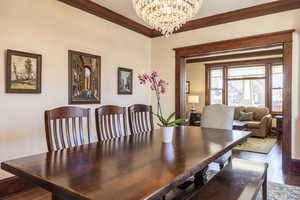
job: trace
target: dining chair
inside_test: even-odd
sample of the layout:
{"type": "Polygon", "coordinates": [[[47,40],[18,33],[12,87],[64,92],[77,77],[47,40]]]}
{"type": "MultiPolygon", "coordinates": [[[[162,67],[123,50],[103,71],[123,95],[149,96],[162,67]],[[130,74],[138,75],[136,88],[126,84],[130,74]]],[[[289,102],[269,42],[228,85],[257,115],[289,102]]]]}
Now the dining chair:
{"type": "Polygon", "coordinates": [[[154,129],[153,119],[152,106],[148,105],[138,104],[136,104],[129,107],[128,106],[129,124],[130,130],[132,134],[134,134],[146,132],[153,131],[154,129]]]}
{"type": "MultiPolygon", "coordinates": [[[[203,110],[201,118],[201,126],[205,128],[212,128],[219,129],[232,130],[232,128],[234,117],[234,109],[235,108],[224,105],[218,104],[213,104],[215,105],[210,105],[203,108],[203,110]]],[[[231,161],[231,159],[232,151],[229,151],[220,157],[216,160],[214,162],[218,163],[221,169],[223,168],[226,161],[231,161]]]]}
{"type": "Polygon", "coordinates": [[[127,126],[127,116],[126,109],[127,108],[118,106],[112,105],[107,105],[97,108],[95,111],[96,127],[98,139],[101,141],[104,141],[112,139],[117,137],[124,136],[128,135],[127,126]]]}
{"type": "Polygon", "coordinates": [[[81,108],[77,107],[59,107],[54,109],[45,111],[45,124],[46,136],[48,151],[52,152],[53,151],[65,148],[82,145],[83,144],[91,143],[90,126],[90,109],[81,108]]]}

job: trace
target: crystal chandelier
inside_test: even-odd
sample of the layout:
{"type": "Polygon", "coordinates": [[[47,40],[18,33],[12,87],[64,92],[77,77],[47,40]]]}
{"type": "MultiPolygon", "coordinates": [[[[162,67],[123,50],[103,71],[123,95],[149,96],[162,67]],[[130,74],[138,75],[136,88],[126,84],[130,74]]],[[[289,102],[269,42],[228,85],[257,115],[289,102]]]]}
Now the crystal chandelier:
{"type": "Polygon", "coordinates": [[[168,36],[177,30],[197,13],[202,4],[203,0],[133,0],[133,4],[136,11],[139,17],[141,17],[144,21],[155,29],[163,34],[163,35],[168,36]]]}

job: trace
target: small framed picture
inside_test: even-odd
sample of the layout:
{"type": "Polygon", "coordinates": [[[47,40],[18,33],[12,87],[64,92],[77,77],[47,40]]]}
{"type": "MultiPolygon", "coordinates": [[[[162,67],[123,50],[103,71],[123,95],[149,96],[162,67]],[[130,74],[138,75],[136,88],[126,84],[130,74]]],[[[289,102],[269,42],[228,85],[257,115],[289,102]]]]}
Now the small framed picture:
{"type": "Polygon", "coordinates": [[[6,77],[5,75],[6,83],[6,93],[41,93],[41,86],[42,56],[37,54],[22,52],[21,51],[7,50],[6,67],[6,77]]]}
{"type": "Polygon", "coordinates": [[[186,81],[186,90],[185,88],[186,94],[190,94],[190,81],[186,81]]]}
{"type": "Polygon", "coordinates": [[[69,104],[100,104],[101,96],[101,56],[93,55],[76,51],[69,50],[69,104]]]}
{"type": "Polygon", "coordinates": [[[131,95],[133,92],[133,71],[132,69],[124,68],[119,67],[118,70],[118,94],[127,95],[131,95]]]}

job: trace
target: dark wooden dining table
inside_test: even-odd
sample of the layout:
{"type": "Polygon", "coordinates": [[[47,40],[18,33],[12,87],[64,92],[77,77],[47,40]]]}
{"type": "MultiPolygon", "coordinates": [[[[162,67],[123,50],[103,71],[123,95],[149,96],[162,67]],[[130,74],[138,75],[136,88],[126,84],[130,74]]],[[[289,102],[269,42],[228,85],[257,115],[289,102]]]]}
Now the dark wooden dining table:
{"type": "Polygon", "coordinates": [[[78,200],[147,200],[158,199],[182,183],[189,177],[194,175],[205,168],[210,163],[220,156],[245,140],[250,134],[250,132],[242,131],[234,131],[183,126],[175,128],[173,143],[169,144],[162,143],[161,134],[161,130],[156,130],[152,132],[121,137],[113,140],[102,142],[93,143],[52,152],[45,153],[17,159],[1,163],[1,168],[17,176],[24,178],[53,193],[53,199],[78,200]]]}

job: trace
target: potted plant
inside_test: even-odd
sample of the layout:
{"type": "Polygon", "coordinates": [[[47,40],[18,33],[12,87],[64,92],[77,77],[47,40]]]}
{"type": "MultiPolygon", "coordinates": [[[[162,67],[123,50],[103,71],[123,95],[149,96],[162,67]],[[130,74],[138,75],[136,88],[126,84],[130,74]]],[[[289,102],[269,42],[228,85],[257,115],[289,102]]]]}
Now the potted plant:
{"type": "Polygon", "coordinates": [[[158,126],[160,126],[163,130],[163,142],[166,143],[171,143],[173,137],[174,127],[181,123],[185,122],[185,120],[181,119],[174,119],[176,113],[171,113],[166,119],[163,115],[160,101],[161,95],[166,93],[168,84],[165,80],[161,79],[159,79],[159,73],[154,71],[149,76],[148,74],[138,75],[138,79],[139,79],[141,85],[144,85],[148,83],[150,84],[150,89],[155,92],[156,97],[157,101],[157,113],[152,113],[157,117],[159,121],[158,126]]]}

